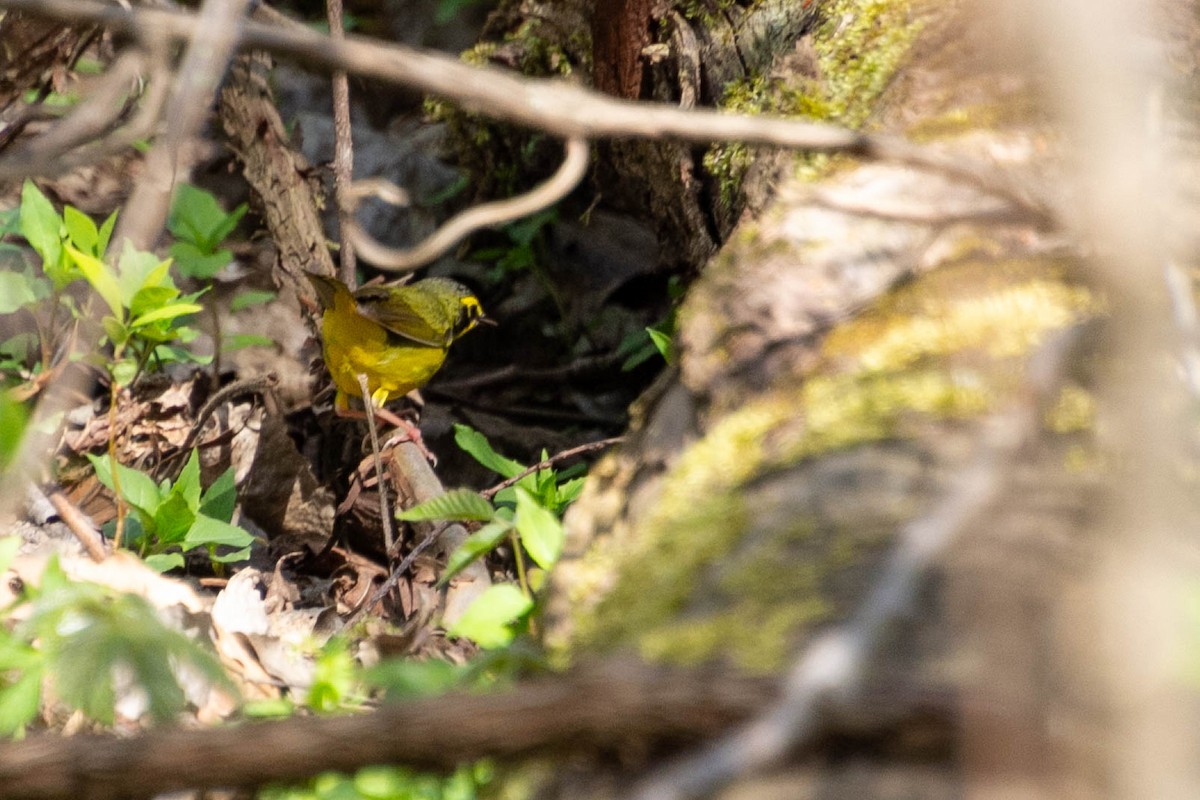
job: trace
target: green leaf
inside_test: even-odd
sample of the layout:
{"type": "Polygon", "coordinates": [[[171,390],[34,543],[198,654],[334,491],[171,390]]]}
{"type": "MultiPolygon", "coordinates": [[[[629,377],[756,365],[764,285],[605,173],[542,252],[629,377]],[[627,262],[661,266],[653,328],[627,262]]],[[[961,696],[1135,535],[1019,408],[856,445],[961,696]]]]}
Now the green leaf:
{"type": "Polygon", "coordinates": [[[0,392],[0,470],[6,469],[18,452],[28,425],[29,411],[25,404],[17,400],[7,392],[0,392]]]}
{"type": "Polygon", "coordinates": [[[185,549],[191,549],[198,546],[227,546],[237,548],[244,548],[250,546],[255,540],[253,536],[238,526],[201,514],[196,517],[195,521],[185,537],[184,544],[185,549]]]}
{"type": "Polygon", "coordinates": [[[203,307],[197,304],[191,303],[174,302],[149,311],[131,320],[130,325],[135,330],[143,328],[157,322],[173,319],[202,311],[203,307]]]}
{"type": "MultiPolygon", "coordinates": [[[[292,717],[296,710],[296,705],[289,698],[276,698],[272,699],[249,700],[240,709],[242,715],[251,719],[292,717]]],[[[266,799],[260,793],[259,797],[266,799]]]]}
{"type": "Polygon", "coordinates": [[[184,498],[187,504],[187,508],[194,512],[199,510],[201,499],[200,468],[198,450],[193,449],[172,488],[172,492],[177,493],[184,498]]]}
{"type": "Polygon", "coordinates": [[[445,25],[453,22],[461,11],[471,6],[484,2],[484,0],[440,0],[435,8],[434,20],[437,25],[445,25]]]}
{"type": "Polygon", "coordinates": [[[116,346],[120,347],[127,343],[130,336],[130,332],[127,326],[120,320],[112,316],[105,316],[100,322],[109,341],[116,346]]]}
{"type": "Polygon", "coordinates": [[[169,274],[171,263],[170,259],[160,260],[155,253],[136,250],[127,239],[118,262],[118,281],[121,288],[121,295],[123,306],[132,307],[134,299],[139,292],[148,287],[164,287],[175,290],[175,285],[169,274]]]}
{"type": "Polygon", "coordinates": [[[20,235],[20,207],[10,208],[0,211],[0,238],[6,237],[10,235],[20,235]]]}
{"type": "Polygon", "coordinates": [[[199,280],[207,280],[213,277],[232,261],[232,253],[228,250],[223,249],[210,253],[204,252],[194,244],[190,242],[176,242],[170,247],[169,252],[174,259],[182,275],[199,280]]]}
{"type": "Polygon", "coordinates": [[[242,562],[248,560],[251,555],[251,547],[246,547],[239,550],[220,554],[210,554],[210,560],[216,563],[220,563],[225,564],[242,562]]]}
{"type": "MultiPolygon", "coordinates": [[[[212,363],[213,355],[197,355],[183,348],[167,345],[158,345],[154,351],[154,358],[163,364],[174,363],[191,363],[205,365],[212,363]]],[[[176,328],[174,333],[178,334],[184,329],[176,328]]],[[[181,341],[183,337],[177,336],[181,341]]]]}
{"type": "Polygon", "coordinates": [[[248,204],[242,203],[231,212],[225,216],[223,220],[209,231],[209,236],[214,245],[222,241],[231,234],[248,211],[248,204]]]}
{"type": "Polygon", "coordinates": [[[458,620],[446,630],[449,636],[469,638],[482,648],[494,649],[506,646],[511,643],[515,635],[513,624],[531,611],[534,603],[512,584],[493,585],[475,599],[458,620]]]}
{"type": "Polygon", "coordinates": [[[0,736],[11,737],[21,733],[29,723],[35,719],[40,708],[43,673],[42,669],[29,669],[20,673],[16,680],[0,689],[0,736]]]}
{"type": "Polygon", "coordinates": [[[367,670],[362,677],[370,684],[385,689],[387,700],[394,700],[443,694],[456,687],[465,674],[463,668],[439,659],[420,661],[396,658],[383,661],[367,670]]]}
{"type": "Polygon", "coordinates": [[[191,243],[205,253],[211,253],[225,236],[232,231],[246,211],[244,204],[230,214],[226,213],[213,195],[190,184],[180,184],[177,188],[167,227],[177,239],[191,243]]]}
{"type": "Polygon", "coordinates": [[[80,620],[82,627],[63,639],[62,649],[69,642],[74,661],[59,657],[54,659],[55,665],[64,667],[55,674],[55,690],[65,703],[82,711],[89,717],[107,725],[113,724],[116,693],[114,685],[113,666],[122,662],[119,651],[120,639],[106,635],[108,631],[96,622],[93,614],[80,620]],[[92,669],[80,669],[79,663],[91,664],[92,669]]]}
{"type": "Polygon", "coordinates": [[[153,554],[147,556],[143,559],[144,563],[149,567],[160,573],[165,573],[174,569],[182,568],[186,563],[183,555],[177,552],[153,554]]]}
{"type": "MultiPolygon", "coordinates": [[[[121,496],[132,506],[143,513],[147,518],[152,519],[162,499],[159,489],[148,475],[117,463],[117,477],[119,481],[121,496]]],[[[97,456],[88,452],[87,457],[92,464],[98,478],[102,484],[111,490],[115,491],[111,467],[111,458],[107,455],[97,456]]]]}
{"type": "Polygon", "coordinates": [[[654,344],[648,338],[644,331],[639,331],[640,340],[644,340],[644,345],[635,351],[625,359],[621,366],[622,372],[629,372],[647,361],[659,353],[654,344]]]}
{"type": "Polygon", "coordinates": [[[416,505],[396,515],[397,519],[405,521],[447,520],[462,521],[473,520],[484,521],[492,519],[495,512],[491,504],[475,491],[467,489],[455,489],[416,505]]]}
{"type": "Polygon", "coordinates": [[[178,239],[200,245],[205,241],[205,233],[223,217],[224,213],[212,195],[190,184],[182,183],[177,186],[167,224],[168,229],[178,239]]]}
{"type": "Polygon", "coordinates": [[[257,290],[248,290],[238,293],[232,300],[229,307],[231,311],[236,312],[253,306],[266,304],[275,301],[277,297],[277,293],[271,291],[257,290]]]}
{"type": "Polygon", "coordinates": [[[107,251],[113,230],[118,217],[119,210],[114,210],[99,228],[96,251],[99,256],[107,251]]]}
{"type": "Polygon", "coordinates": [[[653,328],[646,328],[646,331],[657,350],[667,362],[669,364],[673,364],[672,345],[672,337],[668,334],[653,328]]]}
{"type": "Polygon", "coordinates": [[[275,348],[278,342],[268,337],[254,334],[231,334],[223,336],[222,349],[225,352],[230,352],[251,347],[262,347],[275,348]]]}
{"type": "Polygon", "coordinates": [[[9,271],[0,271],[0,314],[10,314],[26,306],[35,304],[39,300],[33,276],[22,273],[9,271]]]}
{"type": "MultiPolygon", "coordinates": [[[[31,181],[26,180],[22,187],[20,225],[21,233],[33,248],[43,259],[43,269],[48,276],[54,277],[50,272],[58,266],[62,251],[62,221],[51,203],[31,181]]],[[[56,279],[56,285],[61,286],[56,279]]]]}
{"type": "Polygon", "coordinates": [[[539,232],[549,224],[553,223],[558,217],[557,209],[552,207],[541,211],[508,225],[504,229],[511,240],[519,245],[530,245],[539,232]]]}
{"type": "Polygon", "coordinates": [[[496,519],[468,536],[450,555],[444,572],[438,581],[439,585],[445,585],[463,569],[478,558],[489,552],[502,542],[514,527],[509,520],[496,519]]]}
{"type": "Polygon", "coordinates": [[[145,692],[151,714],[159,720],[168,719],[184,708],[185,697],[175,678],[175,667],[223,687],[230,684],[215,659],[185,635],[164,626],[148,602],[137,595],[115,594],[94,585],[75,583],[62,593],[62,598],[41,612],[38,628],[57,693],[67,704],[79,708],[95,720],[112,720],[116,677],[119,671],[145,692]]]}
{"type": "Polygon", "coordinates": [[[190,507],[181,492],[170,491],[156,509],[153,518],[152,532],[156,539],[155,546],[162,547],[167,545],[181,543],[194,523],[197,513],[190,507]]]}
{"type": "Polygon", "coordinates": [[[556,503],[558,509],[563,509],[578,498],[583,489],[586,482],[586,476],[572,479],[565,482],[558,486],[556,492],[556,503]]]}
{"type": "Polygon", "coordinates": [[[476,459],[479,463],[506,478],[510,478],[524,471],[526,467],[520,463],[504,457],[494,451],[484,435],[466,425],[455,424],[455,440],[459,447],[476,459]]]}
{"type": "Polygon", "coordinates": [[[102,256],[102,251],[98,251],[99,233],[93,220],[87,215],[68,204],[63,211],[63,221],[69,241],[76,247],[86,253],[98,257],[102,256]]]}
{"type": "Polygon", "coordinates": [[[123,319],[122,292],[115,273],[103,262],[68,245],[66,251],[74,263],[80,270],[84,276],[106,303],[116,318],[123,319]]]}
{"type": "Polygon", "coordinates": [[[557,561],[561,555],[565,538],[563,527],[555,515],[541,505],[524,489],[518,488],[515,524],[520,535],[522,544],[533,560],[544,569],[549,570],[557,561]]]}
{"type": "Polygon", "coordinates": [[[203,495],[199,509],[200,513],[209,517],[225,522],[230,522],[236,502],[236,487],[234,469],[230,467],[217,478],[203,495]]]}
{"type": "Polygon", "coordinates": [[[173,301],[179,294],[179,290],[166,286],[143,286],[132,295],[129,303],[130,315],[134,318],[144,315],[150,311],[173,301]]]}
{"type": "Polygon", "coordinates": [[[6,571],[17,554],[23,542],[19,536],[5,536],[0,538],[0,573],[6,571]]]}
{"type": "Polygon", "coordinates": [[[138,374],[139,366],[136,359],[129,356],[118,361],[111,363],[109,368],[112,378],[118,385],[123,387],[131,384],[138,374]]]}

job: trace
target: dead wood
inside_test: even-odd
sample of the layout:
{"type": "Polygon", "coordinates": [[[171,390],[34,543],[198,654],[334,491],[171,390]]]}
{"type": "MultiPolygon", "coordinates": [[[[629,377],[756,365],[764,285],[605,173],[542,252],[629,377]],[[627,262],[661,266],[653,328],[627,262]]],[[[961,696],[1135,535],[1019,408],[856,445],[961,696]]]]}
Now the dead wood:
{"type": "Polygon", "coordinates": [[[131,739],[91,736],[34,738],[0,746],[0,798],[141,798],[183,788],[256,787],[273,782],[297,780],[328,770],[349,770],[375,763],[400,763],[437,769],[488,756],[515,757],[554,753],[609,753],[636,745],[640,753],[651,747],[695,741],[718,732],[765,706],[775,694],[775,681],[716,670],[681,672],[624,662],[611,662],[569,675],[532,682],[506,693],[480,696],[462,694],[386,706],[370,714],[333,718],[301,718],[208,730],[157,729],[131,739]]]}
{"type": "Polygon", "coordinates": [[[312,301],[309,307],[315,309],[315,295],[303,272],[333,275],[335,270],[318,213],[311,166],[289,145],[285,127],[272,101],[267,79],[270,59],[262,54],[239,56],[220,95],[220,114],[229,143],[242,162],[244,176],[258,200],[260,210],[278,250],[276,280],[279,285],[285,285],[299,297],[312,301]]]}

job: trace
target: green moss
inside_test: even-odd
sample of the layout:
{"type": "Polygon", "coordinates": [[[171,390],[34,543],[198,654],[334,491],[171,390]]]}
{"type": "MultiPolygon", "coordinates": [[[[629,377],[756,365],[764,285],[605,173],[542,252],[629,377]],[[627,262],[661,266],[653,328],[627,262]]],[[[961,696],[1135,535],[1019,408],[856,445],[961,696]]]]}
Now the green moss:
{"type": "MultiPolygon", "coordinates": [[[[827,119],[832,110],[824,98],[819,82],[795,76],[766,77],[759,74],[726,84],[720,107],[731,112],[743,114],[768,114],[777,116],[827,119]]],[[[731,203],[747,168],[752,164],[755,156],[754,150],[741,143],[733,142],[712,145],[703,158],[704,167],[716,179],[722,202],[731,203]]]]}
{"type": "MultiPolygon", "coordinates": [[[[1023,355],[1038,344],[1047,332],[1060,329],[1101,308],[1088,289],[1048,278],[1030,276],[1011,285],[971,297],[957,298],[936,291],[937,287],[928,287],[931,292],[914,297],[904,292],[891,302],[899,306],[919,304],[919,313],[910,315],[884,312],[871,315],[839,328],[825,343],[824,353],[831,357],[852,356],[864,370],[875,371],[901,369],[933,356],[948,356],[966,351],[982,351],[995,360],[1023,355]]],[[[1013,262],[1007,268],[1025,271],[1029,263],[1013,262]]],[[[959,276],[948,273],[940,277],[950,283],[959,276]]]]}
{"type": "Polygon", "coordinates": [[[1045,412],[1045,427],[1053,433],[1066,434],[1092,430],[1094,428],[1096,411],[1096,399],[1092,393],[1076,385],[1067,385],[1062,388],[1054,404],[1045,412]]]}
{"type": "Polygon", "coordinates": [[[825,99],[830,109],[829,120],[850,127],[859,128],[872,113],[875,103],[907,56],[911,46],[925,25],[914,0],[835,0],[825,7],[822,22],[814,35],[814,44],[827,89],[825,99]]]}
{"type": "Polygon", "coordinates": [[[1024,382],[1020,359],[1052,333],[1097,313],[1101,305],[1086,289],[1064,282],[1053,264],[1016,260],[1006,262],[968,263],[942,269],[896,291],[863,314],[832,331],[822,350],[822,367],[798,386],[768,391],[713,424],[705,437],[687,449],[666,477],[654,509],[624,541],[600,540],[589,558],[598,558],[606,577],[585,588],[606,594],[598,606],[577,619],[578,642],[605,647],[632,642],[647,656],[694,662],[719,651],[730,654],[745,668],[777,668],[795,636],[832,614],[826,581],[842,567],[861,558],[865,544],[860,531],[837,533],[788,499],[770,501],[754,489],[766,478],[786,474],[814,456],[927,431],[929,421],[964,420],[979,416],[1018,392],[1024,382]],[[778,531],[775,518],[790,520],[788,529],[778,531]]]}
{"type": "MultiPolygon", "coordinates": [[[[918,12],[918,0],[835,0],[824,7],[821,22],[812,33],[821,76],[819,81],[796,75],[749,76],[726,87],[720,107],[733,112],[807,118],[860,129],[874,111],[875,103],[905,59],[924,24],[918,12]]],[[[753,161],[753,152],[743,144],[732,143],[712,145],[704,156],[704,167],[715,179],[722,202],[732,203],[747,168],[753,161]]],[[[813,181],[824,174],[831,160],[825,154],[801,155],[796,160],[800,178],[813,181]]]]}
{"type": "MultiPolygon", "coordinates": [[[[429,99],[425,105],[426,115],[447,125],[447,141],[456,162],[476,178],[473,183],[479,196],[500,197],[517,194],[557,167],[561,157],[561,148],[542,134],[528,132],[478,114],[470,113],[441,99],[429,99]]],[[[542,19],[526,18],[516,29],[505,34],[502,41],[484,41],[460,54],[460,59],[469,64],[483,66],[502,58],[507,62],[516,59],[515,67],[523,75],[539,77],[570,77],[578,70],[590,71],[590,35],[586,32],[575,32],[560,41],[557,33],[545,31],[542,19]]]]}
{"type": "Polygon", "coordinates": [[[723,15],[737,4],[736,0],[685,0],[680,5],[679,10],[686,19],[692,22],[697,22],[707,28],[715,27],[719,15],[723,15]]]}
{"type": "Polygon", "coordinates": [[[929,142],[981,130],[999,130],[1010,124],[1024,123],[1036,115],[1037,101],[1029,92],[1007,97],[1001,102],[952,107],[943,113],[925,118],[912,126],[906,132],[906,137],[917,142],[929,142]]]}

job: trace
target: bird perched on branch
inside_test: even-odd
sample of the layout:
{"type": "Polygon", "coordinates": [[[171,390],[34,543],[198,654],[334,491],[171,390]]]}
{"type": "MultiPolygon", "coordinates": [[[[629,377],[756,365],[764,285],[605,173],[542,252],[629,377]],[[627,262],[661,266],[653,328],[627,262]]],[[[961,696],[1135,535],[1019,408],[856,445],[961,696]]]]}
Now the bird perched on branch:
{"type": "Polygon", "coordinates": [[[336,387],[335,412],[341,416],[357,416],[349,407],[349,397],[363,397],[359,376],[364,376],[376,417],[406,428],[411,427],[383,407],[390,400],[426,385],[441,367],[452,343],[485,318],[479,301],[467,287],[447,278],[434,277],[399,286],[368,286],[353,292],[342,282],[331,277],[307,273],[324,307],[322,338],[325,363],[336,387]]]}

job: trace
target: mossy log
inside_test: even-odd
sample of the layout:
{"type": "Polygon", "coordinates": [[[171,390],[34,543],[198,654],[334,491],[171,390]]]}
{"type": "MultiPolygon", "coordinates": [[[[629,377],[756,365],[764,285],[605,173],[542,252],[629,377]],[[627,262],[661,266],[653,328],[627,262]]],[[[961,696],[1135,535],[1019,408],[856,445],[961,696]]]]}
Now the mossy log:
{"type": "MultiPolygon", "coordinates": [[[[1038,403],[1037,421],[1026,444],[994,468],[1002,489],[957,532],[956,545],[940,559],[919,611],[895,632],[894,643],[872,672],[880,693],[898,697],[945,691],[960,722],[932,749],[908,741],[840,748],[838,766],[785,768],[772,797],[962,796],[966,787],[1014,776],[1046,794],[1065,783],[1099,793],[1102,778],[1091,759],[1103,725],[1087,697],[1098,677],[1072,647],[1089,628],[1085,601],[1076,587],[1085,573],[1105,462],[1095,441],[1091,368],[1103,328],[1105,299],[1087,283],[1078,255],[1059,235],[1022,220],[986,191],[908,166],[800,156],[787,160],[782,184],[753,218],[744,218],[690,289],[679,316],[679,363],[640,401],[628,444],[593,468],[587,490],[568,515],[569,550],[553,576],[551,642],[564,661],[628,650],[653,660],[681,664],[722,661],[755,673],[780,674],[817,632],[854,612],[879,577],[879,565],[902,529],[944,503],[956,476],[982,458],[982,432],[1016,405],[1038,403]],[[1048,349],[1069,348],[1068,368],[1048,383],[1031,372],[1048,349]]],[[[947,154],[997,163],[1032,195],[1052,196],[1060,174],[1054,140],[1028,76],[984,59],[987,33],[959,2],[905,7],[910,26],[902,51],[885,55],[898,71],[873,96],[861,123],[921,140],[947,154]]],[[[840,16],[826,34],[870,28],[867,15],[906,5],[839,1],[840,16]]],[[[789,78],[780,76],[773,91],[787,93],[789,78]]],[[[899,47],[896,38],[878,37],[880,47],[899,47]]],[[[855,58],[870,63],[877,55],[868,48],[855,58]]]]}

